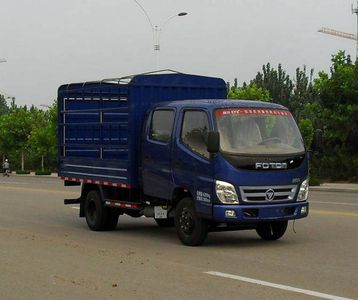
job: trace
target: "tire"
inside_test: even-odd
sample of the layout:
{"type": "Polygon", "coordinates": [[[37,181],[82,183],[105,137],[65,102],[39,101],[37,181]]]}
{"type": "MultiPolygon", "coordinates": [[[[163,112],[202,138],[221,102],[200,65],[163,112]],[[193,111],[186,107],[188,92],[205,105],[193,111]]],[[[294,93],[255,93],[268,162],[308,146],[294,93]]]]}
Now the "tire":
{"type": "Polygon", "coordinates": [[[175,225],[178,236],[180,240],[184,245],[193,246],[197,246],[203,243],[207,236],[208,230],[208,226],[207,221],[199,217],[196,212],[191,198],[183,198],[178,204],[175,211],[175,225]]]}
{"type": "Polygon", "coordinates": [[[264,240],[276,240],[281,238],[284,234],[287,228],[288,222],[289,221],[280,221],[278,222],[274,222],[258,224],[258,226],[256,230],[257,234],[264,240]]]}
{"type": "Polygon", "coordinates": [[[165,219],[155,219],[156,222],[159,227],[174,227],[175,223],[174,225],[175,221],[174,223],[174,218],[169,218],[165,219]]]}
{"type": "MultiPolygon", "coordinates": [[[[85,200],[85,204],[84,211],[87,224],[90,229],[94,231],[100,231],[107,230],[108,225],[114,225],[109,223],[110,212],[108,208],[103,205],[100,195],[98,191],[92,190],[87,195],[85,200]]],[[[112,218],[112,222],[114,222],[113,220],[112,218]]]]}

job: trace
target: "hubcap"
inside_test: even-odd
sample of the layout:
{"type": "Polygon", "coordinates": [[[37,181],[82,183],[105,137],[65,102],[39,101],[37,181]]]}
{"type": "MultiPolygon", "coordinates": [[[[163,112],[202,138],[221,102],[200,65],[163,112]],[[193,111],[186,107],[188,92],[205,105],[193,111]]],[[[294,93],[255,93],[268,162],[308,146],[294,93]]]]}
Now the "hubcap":
{"type": "Polygon", "coordinates": [[[192,213],[186,208],[185,207],[182,211],[179,221],[181,229],[185,234],[190,234],[193,232],[195,224],[192,213]]]}

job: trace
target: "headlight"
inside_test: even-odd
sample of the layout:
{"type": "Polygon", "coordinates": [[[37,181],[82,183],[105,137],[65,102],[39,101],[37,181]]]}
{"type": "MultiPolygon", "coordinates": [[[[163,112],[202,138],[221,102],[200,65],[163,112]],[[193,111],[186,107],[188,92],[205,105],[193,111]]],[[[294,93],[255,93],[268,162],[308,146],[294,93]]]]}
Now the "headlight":
{"type": "Polygon", "coordinates": [[[239,204],[238,196],[237,195],[235,188],[232,184],[226,182],[220,181],[216,181],[216,185],[215,190],[216,190],[216,194],[220,201],[225,204],[239,204]]]}
{"type": "Polygon", "coordinates": [[[308,179],[307,179],[302,182],[302,183],[299,190],[297,201],[306,201],[308,198],[309,187],[309,183],[308,179]]]}

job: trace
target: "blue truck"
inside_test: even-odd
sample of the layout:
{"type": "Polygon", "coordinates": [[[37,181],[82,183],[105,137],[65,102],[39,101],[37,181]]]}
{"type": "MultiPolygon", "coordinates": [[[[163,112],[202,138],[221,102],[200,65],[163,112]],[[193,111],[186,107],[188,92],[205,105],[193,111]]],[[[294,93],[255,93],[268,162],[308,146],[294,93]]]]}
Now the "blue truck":
{"type": "Polygon", "coordinates": [[[208,232],[253,229],[263,240],[277,240],[284,235],[289,220],[304,218],[308,215],[308,168],[309,152],[305,147],[299,130],[290,112],[281,105],[257,101],[227,100],[227,85],[222,79],[167,71],[155,72],[91,82],[62,85],[58,91],[58,149],[59,175],[66,186],[83,185],[78,199],[65,199],[65,204],[80,203],[80,217],[85,217],[88,227],[93,231],[115,230],[120,216],[124,214],[134,217],[152,217],[160,227],[175,226],[178,237],[183,244],[193,246],[203,244],[208,232]]]}

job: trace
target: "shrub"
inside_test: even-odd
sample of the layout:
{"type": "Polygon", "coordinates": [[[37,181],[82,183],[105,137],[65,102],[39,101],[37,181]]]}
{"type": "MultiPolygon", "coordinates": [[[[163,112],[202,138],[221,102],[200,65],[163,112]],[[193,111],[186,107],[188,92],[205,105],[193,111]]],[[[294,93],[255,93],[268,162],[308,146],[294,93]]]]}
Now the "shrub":
{"type": "Polygon", "coordinates": [[[30,173],[30,171],[28,170],[23,170],[25,171],[20,170],[16,170],[16,174],[27,175],[31,174],[30,173]]]}
{"type": "Polygon", "coordinates": [[[314,176],[310,176],[309,181],[309,185],[312,186],[319,186],[321,185],[321,181],[318,177],[314,176]]]}
{"type": "Polygon", "coordinates": [[[335,155],[331,154],[319,157],[320,156],[314,157],[311,161],[311,177],[315,177],[326,180],[333,181],[341,181],[358,182],[358,172],[357,174],[358,166],[358,157],[354,155],[350,155],[344,151],[337,149],[335,155]]]}
{"type": "Polygon", "coordinates": [[[43,170],[39,170],[35,172],[35,175],[51,175],[51,171],[46,170],[42,171],[43,170]]]}

